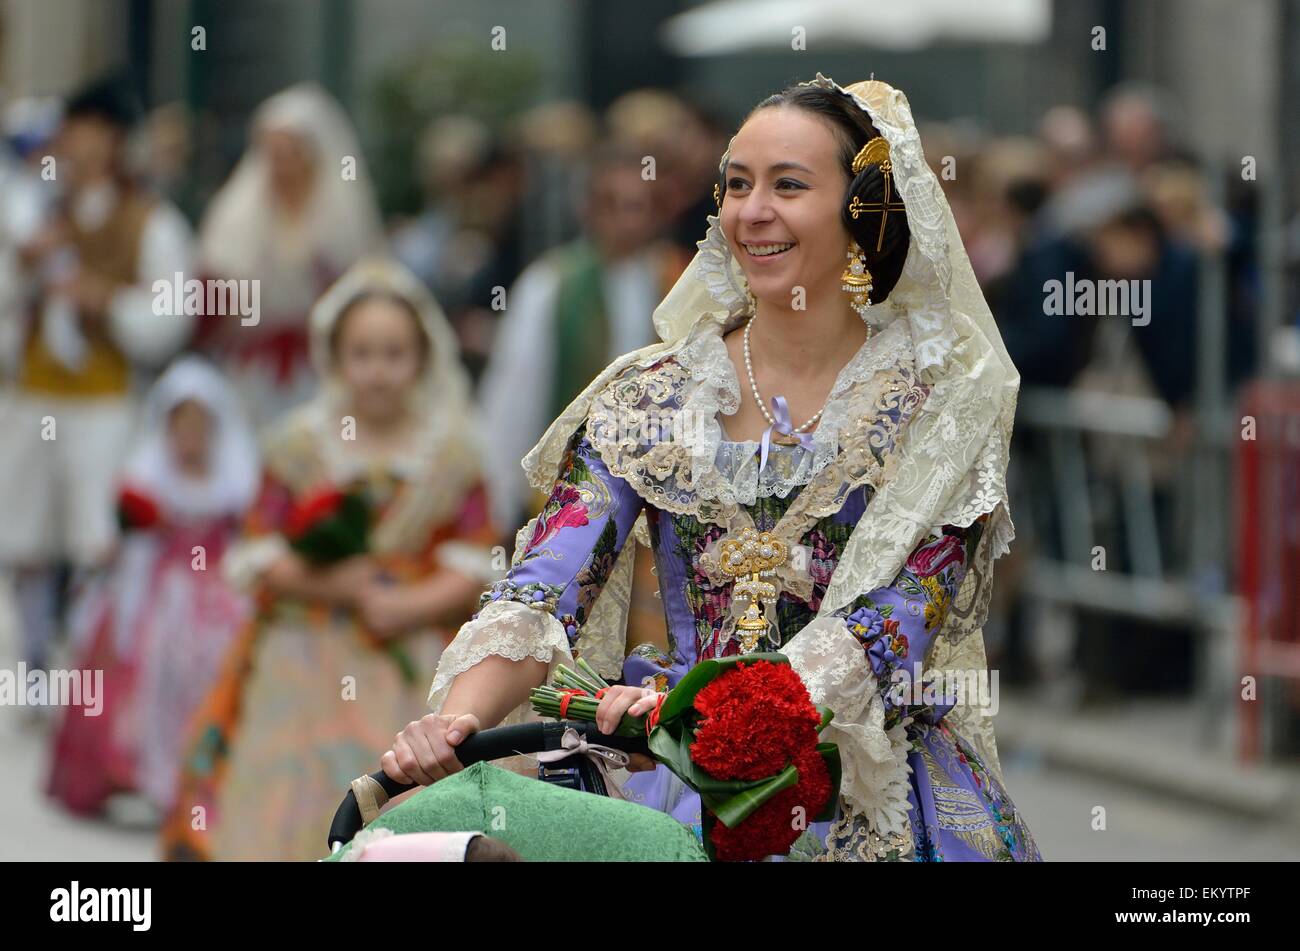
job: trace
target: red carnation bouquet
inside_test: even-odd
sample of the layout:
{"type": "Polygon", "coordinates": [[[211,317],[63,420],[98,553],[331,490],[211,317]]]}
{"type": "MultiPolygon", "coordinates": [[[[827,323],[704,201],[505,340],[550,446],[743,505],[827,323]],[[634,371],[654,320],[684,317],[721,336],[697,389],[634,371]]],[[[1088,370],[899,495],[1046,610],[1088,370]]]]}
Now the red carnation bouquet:
{"type": "Polygon", "coordinates": [[[136,487],[125,485],[119,489],[116,507],[117,522],[121,531],[146,530],[157,526],[160,521],[160,509],[157,503],[152,497],[136,487]]]}
{"type": "Polygon", "coordinates": [[[287,520],[285,535],[292,549],[317,566],[332,564],[367,551],[370,522],[370,506],[360,493],[342,491],[332,486],[305,495],[296,502],[287,520]]]}
{"type": "MultiPolygon", "coordinates": [[[[813,704],[806,687],[783,654],[757,653],[703,661],[690,670],[649,715],[637,717],[625,715],[616,732],[621,735],[647,735],[652,755],[701,796],[704,844],[710,858],[721,861],[747,861],[787,853],[809,823],[833,819],[840,781],[839,751],[835,744],[819,742],[819,734],[832,720],[831,710],[813,704]]],[[[553,685],[533,689],[532,708],[546,716],[594,721],[600,694],[608,685],[585,661],[579,660],[580,673],[560,666],[553,685]]]]}

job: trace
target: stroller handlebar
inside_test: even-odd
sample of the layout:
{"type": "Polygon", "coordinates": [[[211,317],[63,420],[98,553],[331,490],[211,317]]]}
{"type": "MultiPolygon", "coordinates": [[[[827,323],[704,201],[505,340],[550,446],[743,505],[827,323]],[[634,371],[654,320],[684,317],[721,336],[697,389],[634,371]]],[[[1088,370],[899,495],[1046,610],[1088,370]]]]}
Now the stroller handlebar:
{"type": "MultiPolygon", "coordinates": [[[[455,748],[457,758],[464,767],[513,755],[562,750],[562,738],[567,729],[573,729],[587,742],[620,750],[629,753],[649,753],[646,738],[603,734],[590,721],[543,721],[484,730],[470,735],[455,748]]],[[[350,841],[363,825],[361,811],[354,792],[349,789],[335,814],[329,831],[328,844],[331,852],[350,841]]],[[[369,775],[390,798],[415,788],[417,784],[401,783],[380,770],[369,775]]]]}

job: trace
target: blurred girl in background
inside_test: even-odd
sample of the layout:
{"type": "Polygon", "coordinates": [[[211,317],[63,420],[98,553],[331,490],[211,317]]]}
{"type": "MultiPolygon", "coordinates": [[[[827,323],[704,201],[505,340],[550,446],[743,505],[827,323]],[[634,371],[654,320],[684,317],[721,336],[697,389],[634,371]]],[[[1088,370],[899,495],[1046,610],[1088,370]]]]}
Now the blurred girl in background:
{"type": "Polygon", "coordinates": [[[324,832],[349,782],[391,741],[394,728],[422,714],[427,681],[450,634],[470,613],[483,580],[490,576],[493,539],[466,379],[448,322],[418,279],[397,264],[371,260],[354,266],[320,301],[311,315],[312,354],[322,385],[317,395],[274,427],[266,442],[263,486],[242,541],[226,558],[227,575],[257,596],[257,617],[228,657],[224,673],[198,721],[179,801],[164,830],[164,851],[169,858],[307,860],[324,855],[324,832]]]}
{"type": "Polygon", "coordinates": [[[118,518],[123,534],[108,569],[88,586],[73,617],[79,668],[105,671],[99,716],[83,706],[71,706],[56,736],[48,791],[76,813],[98,814],[114,792],[141,790],[161,811],[170,807],[186,723],[208,691],[221,660],[248,614],[247,602],[224,582],[219,564],[257,490],[260,470],[252,431],[237,409],[237,400],[217,370],[200,357],[178,358],[153,387],[146,401],[139,436],[119,479],[118,518]]]}

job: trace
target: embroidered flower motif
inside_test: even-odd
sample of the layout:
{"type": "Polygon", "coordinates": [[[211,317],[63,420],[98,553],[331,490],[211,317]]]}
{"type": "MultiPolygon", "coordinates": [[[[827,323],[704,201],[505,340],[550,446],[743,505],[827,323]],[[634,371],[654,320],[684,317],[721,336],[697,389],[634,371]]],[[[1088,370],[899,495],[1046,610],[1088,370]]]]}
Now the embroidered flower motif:
{"type": "Polygon", "coordinates": [[[696,539],[691,560],[693,579],[693,585],[703,591],[712,591],[714,586],[708,575],[702,568],[700,562],[701,557],[712,543],[723,536],[724,531],[716,525],[711,527],[696,539]]]}
{"type": "Polygon", "coordinates": [[[575,580],[578,586],[578,605],[584,616],[588,615],[602,590],[606,581],[613,571],[617,555],[613,552],[605,552],[594,557],[586,568],[580,572],[575,580]]]}
{"type": "Polygon", "coordinates": [[[809,542],[812,549],[809,572],[815,584],[824,587],[829,584],[838,560],[838,551],[833,542],[820,530],[814,530],[808,537],[809,542]]]}
{"type": "Polygon", "coordinates": [[[532,537],[525,550],[525,555],[546,542],[562,529],[570,526],[579,527],[587,524],[587,509],[577,488],[570,484],[557,488],[547,505],[549,513],[545,512],[538,518],[532,537]]]}
{"type": "Polygon", "coordinates": [[[920,584],[929,597],[925,609],[925,626],[927,631],[936,629],[941,626],[949,610],[951,598],[947,590],[936,576],[920,578],[920,584]]]}
{"type": "Polygon", "coordinates": [[[959,565],[964,563],[964,550],[962,540],[958,536],[944,534],[933,542],[918,549],[907,559],[906,568],[919,578],[924,578],[936,575],[949,565],[955,563],[959,565]]]}
{"type": "Polygon", "coordinates": [[[885,618],[877,608],[869,606],[860,608],[848,616],[847,620],[850,632],[864,642],[868,641],[880,635],[884,629],[885,618]]]}

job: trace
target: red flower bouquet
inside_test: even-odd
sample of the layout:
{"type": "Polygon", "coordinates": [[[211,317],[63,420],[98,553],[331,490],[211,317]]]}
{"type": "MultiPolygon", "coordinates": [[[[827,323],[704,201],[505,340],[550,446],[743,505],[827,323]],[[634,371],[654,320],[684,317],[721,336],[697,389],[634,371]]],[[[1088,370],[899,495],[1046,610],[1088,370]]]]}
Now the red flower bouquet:
{"type": "Polygon", "coordinates": [[[370,522],[370,508],[363,496],[354,492],[343,492],[331,486],[303,496],[298,500],[290,514],[286,525],[285,534],[292,549],[314,564],[330,564],[367,551],[370,522]]]}
{"type": "Polygon", "coordinates": [[[119,527],[122,531],[142,530],[155,527],[160,522],[160,508],[153,498],[142,491],[126,484],[119,491],[116,508],[117,519],[119,527]]]}
{"type": "MultiPolygon", "coordinates": [[[[369,548],[368,538],[371,521],[371,506],[360,492],[345,492],[333,487],[326,487],[302,496],[295,504],[287,520],[284,533],[291,548],[314,566],[327,566],[367,552],[369,548]]],[[[379,637],[359,625],[363,638],[372,646],[389,654],[407,683],[416,683],[418,672],[411,658],[396,640],[379,637]]]]}
{"type": "MultiPolygon", "coordinates": [[[[651,753],[701,796],[705,847],[711,859],[742,862],[787,853],[809,823],[833,819],[840,779],[839,753],[835,744],[819,742],[818,735],[831,721],[832,711],[814,705],[802,680],[783,654],[758,653],[703,661],[695,666],[647,717],[625,716],[617,731],[621,735],[648,734],[651,753]]],[[[594,721],[599,691],[607,685],[591,667],[579,659],[580,674],[560,666],[555,684],[533,690],[532,707],[542,715],[594,721]]]]}

